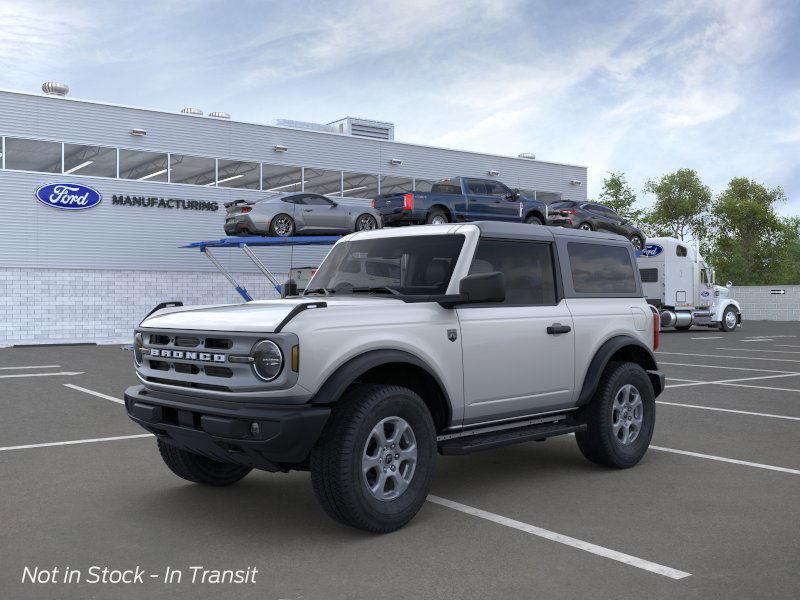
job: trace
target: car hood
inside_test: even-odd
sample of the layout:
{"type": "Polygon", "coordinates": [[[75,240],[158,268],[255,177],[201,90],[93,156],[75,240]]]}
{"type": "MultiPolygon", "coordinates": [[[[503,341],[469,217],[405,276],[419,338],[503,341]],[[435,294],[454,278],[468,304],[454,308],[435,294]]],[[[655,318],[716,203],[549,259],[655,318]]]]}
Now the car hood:
{"type": "Polygon", "coordinates": [[[378,303],[389,304],[401,303],[401,300],[373,296],[343,297],[334,299],[329,296],[308,296],[310,297],[249,302],[241,304],[184,307],[163,309],[141,321],[141,327],[160,329],[236,332],[273,332],[282,321],[298,306],[304,304],[324,302],[327,306],[326,310],[361,305],[374,306],[378,303]]]}

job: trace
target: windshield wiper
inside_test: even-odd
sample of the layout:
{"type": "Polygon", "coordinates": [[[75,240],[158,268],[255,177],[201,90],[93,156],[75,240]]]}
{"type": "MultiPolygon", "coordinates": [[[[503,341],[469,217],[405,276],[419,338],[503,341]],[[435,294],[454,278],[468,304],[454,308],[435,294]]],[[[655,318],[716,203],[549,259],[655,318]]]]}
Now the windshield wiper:
{"type": "Polygon", "coordinates": [[[306,289],[303,293],[303,295],[316,294],[330,295],[335,293],[335,290],[327,288],[312,288],[310,289],[306,289]]]}
{"type": "Polygon", "coordinates": [[[351,293],[365,293],[384,294],[388,293],[394,295],[401,295],[399,291],[390,287],[382,286],[377,287],[360,287],[350,289],[351,293]]]}

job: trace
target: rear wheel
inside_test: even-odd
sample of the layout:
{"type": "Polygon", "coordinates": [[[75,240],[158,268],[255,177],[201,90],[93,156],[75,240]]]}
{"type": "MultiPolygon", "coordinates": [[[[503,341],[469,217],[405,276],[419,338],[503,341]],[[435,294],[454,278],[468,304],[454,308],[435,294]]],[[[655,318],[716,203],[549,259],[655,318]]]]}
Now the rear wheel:
{"type": "Polygon", "coordinates": [[[449,219],[447,214],[443,209],[434,208],[429,211],[426,219],[426,223],[431,224],[445,224],[449,223],[449,219]]]}
{"type": "Polygon", "coordinates": [[[214,486],[226,486],[238,482],[250,472],[251,468],[237,464],[218,461],[183,450],[159,440],[157,442],[160,455],[165,463],[173,473],[182,478],[192,482],[214,486]]]}
{"type": "Polygon", "coordinates": [[[634,235],[629,238],[635,250],[639,251],[644,248],[644,241],[639,235],[634,235]]]}
{"type": "Polygon", "coordinates": [[[592,225],[588,222],[584,222],[579,225],[578,229],[586,231],[592,231],[593,229],[592,225]]]}
{"type": "Polygon", "coordinates": [[[363,231],[374,230],[378,228],[377,220],[374,216],[365,213],[359,216],[356,221],[355,226],[355,231],[363,231]]]}
{"type": "Polygon", "coordinates": [[[531,215],[527,217],[526,216],[525,223],[530,224],[542,225],[543,224],[542,220],[537,216],[535,215],[531,215]]]}
{"type": "Polygon", "coordinates": [[[737,328],[738,324],[738,319],[736,311],[730,306],[725,309],[722,319],[720,323],[720,330],[727,332],[733,331],[737,328]]]}
{"type": "Polygon", "coordinates": [[[400,528],[413,518],[425,501],[435,472],[436,450],[436,432],[429,410],[417,394],[402,386],[376,385],[359,385],[336,403],[330,418],[311,455],[311,472],[313,488],[320,503],[329,516],[346,525],[377,533],[386,533],[400,528]]]}
{"type": "Polygon", "coordinates": [[[269,231],[271,236],[282,237],[288,237],[293,235],[295,230],[295,225],[292,218],[285,214],[277,214],[271,221],[269,231]]]}
{"type": "Polygon", "coordinates": [[[595,463],[616,468],[629,468],[638,463],[646,452],[653,434],[655,419],[655,399],[652,385],[644,369],[636,363],[610,363],[606,368],[593,398],[586,408],[587,431],[576,433],[576,439],[580,450],[587,459],[595,463]]]}

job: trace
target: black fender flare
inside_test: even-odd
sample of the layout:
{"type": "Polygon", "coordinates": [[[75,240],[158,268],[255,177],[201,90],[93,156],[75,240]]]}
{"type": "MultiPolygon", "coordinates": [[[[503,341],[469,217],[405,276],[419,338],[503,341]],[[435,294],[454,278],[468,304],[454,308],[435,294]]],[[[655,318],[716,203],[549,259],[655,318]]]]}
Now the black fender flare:
{"type": "Polygon", "coordinates": [[[657,362],[653,351],[641,341],[629,335],[617,335],[605,341],[597,350],[586,372],[577,405],[583,405],[588,404],[596,390],[603,372],[612,356],[621,349],[627,347],[634,347],[639,354],[644,357],[642,366],[648,374],[656,397],[662,392],[663,379],[657,371],[657,362]]]}
{"type": "Polygon", "coordinates": [[[535,216],[539,218],[544,226],[545,224],[546,226],[547,220],[542,212],[537,208],[532,208],[525,213],[523,220],[527,220],[527,218],[531,216],[535,216]]]}
{"type": "Polygon", "coordinates": [[[453,407],[446,388],[439,377],[425,361],[413,354],[402,350],[388,349],[379,349],[365,352],[350,359],[341,365],[330,375],[310,401],[313,404],[330,404],[336,402],[350,385],[361,375],[374,368],[382,365],[394,363],[407,363],[424,370],[438,386],[447,405],[447,409],[452,416],[453,407]]]}

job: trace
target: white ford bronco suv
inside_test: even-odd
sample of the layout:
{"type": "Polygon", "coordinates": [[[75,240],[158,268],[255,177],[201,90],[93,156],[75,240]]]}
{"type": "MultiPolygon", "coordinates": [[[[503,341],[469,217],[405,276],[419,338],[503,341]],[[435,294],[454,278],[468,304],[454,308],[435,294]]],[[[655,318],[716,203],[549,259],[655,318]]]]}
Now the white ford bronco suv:
{"type": "Polygon", "coordinates": [[[148,316],[135,331],[134,356],[140,384],[124,392],[128,416],[154,434],[163,460],[176,475],[197,483],[220,486],[236,483],[254,468],[269,471],[310,470],[314,491],[328,515],[346,524],[374,532],[388,532],[403,526],[418,512],[431,487],[438,454],[455,455],[572,433],[587,460],[621,469],[636,465],[649,447],[655,420],[655,399],[665,387],[653,353],[658,343],[658,317],[644,299],[632,244],[617,235],[523,224],[479,222],[360,232],[339,239],[301,296],[212,307],[163,308],[148,316]]]}

